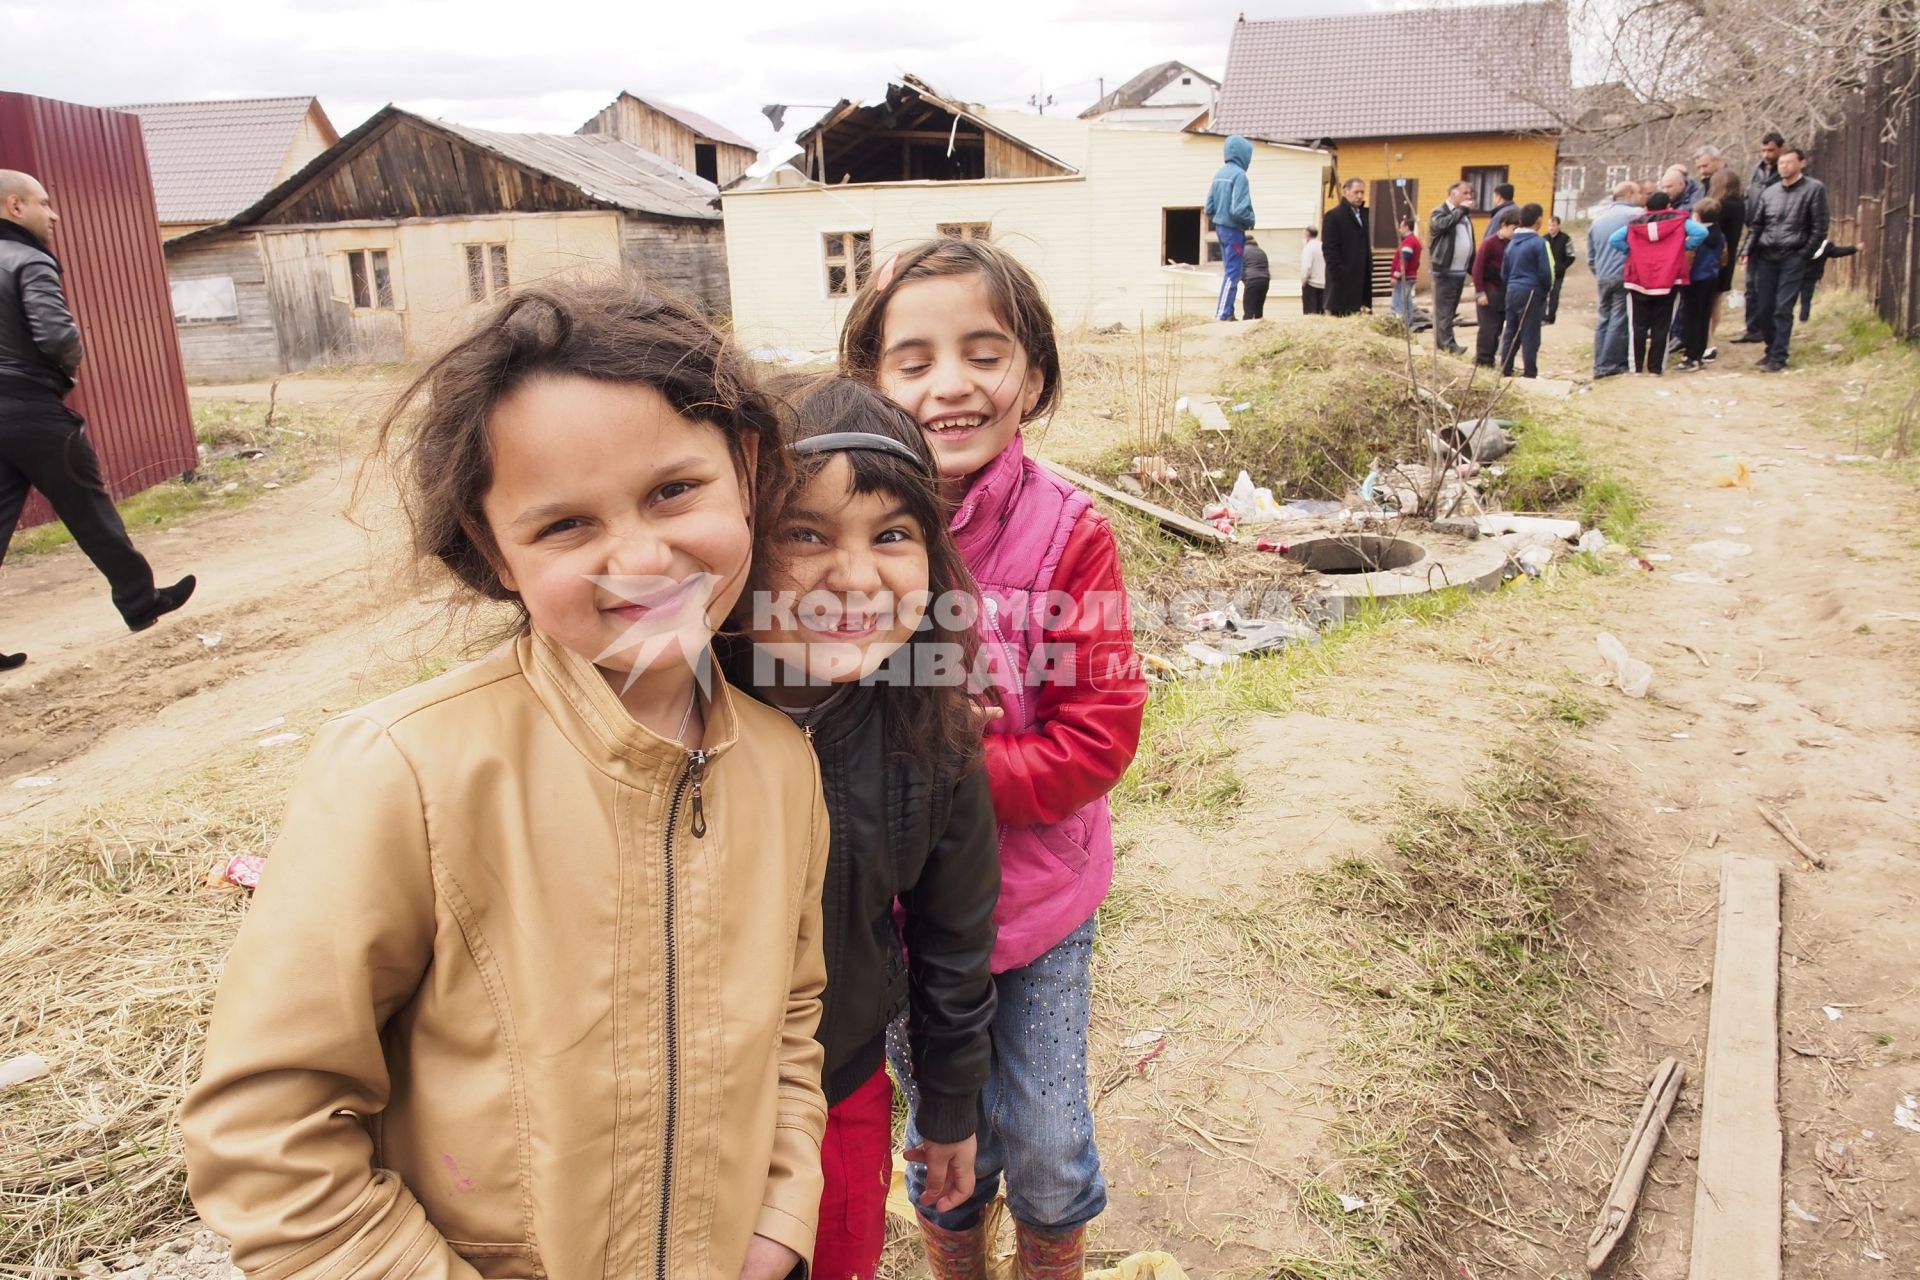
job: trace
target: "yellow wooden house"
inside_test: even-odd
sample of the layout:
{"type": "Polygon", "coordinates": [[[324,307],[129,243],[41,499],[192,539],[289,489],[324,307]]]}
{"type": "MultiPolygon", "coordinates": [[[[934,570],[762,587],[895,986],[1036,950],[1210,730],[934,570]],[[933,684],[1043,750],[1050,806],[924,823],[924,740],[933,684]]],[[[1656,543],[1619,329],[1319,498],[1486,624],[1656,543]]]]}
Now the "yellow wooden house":
{"type": "Polygon", "coordinates": [[[1474,184],[1479,211],[1489,207],[1495,186],[1510,182],[1516,203],[1553,207],[1560,136],[1572,99],[1567,18],[1559,2],[1416,9],[1321,18],[1237,22],[1212,125],[1217,132],[1325,147],[1335,156],[1325,203],[1336,201],[1338,185],[1355,176],[1367,181],[1374,247],[1383,272],[1398,238],[1393,222],[1401,211],[1411,211],[1423,243],[1427,216],[1457,180],[1474,184]]]}

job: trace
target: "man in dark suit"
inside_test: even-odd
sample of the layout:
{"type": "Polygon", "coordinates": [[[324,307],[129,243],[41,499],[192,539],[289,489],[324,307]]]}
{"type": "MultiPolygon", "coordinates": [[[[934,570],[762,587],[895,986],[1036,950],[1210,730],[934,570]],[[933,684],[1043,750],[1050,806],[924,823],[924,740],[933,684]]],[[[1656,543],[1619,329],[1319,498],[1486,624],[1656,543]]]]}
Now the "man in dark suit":
{"type": "Polygon", "coordinates": [[[1369,209],[1364,205],[1365,182],[1359,178],[1350,178],[1341,188],[1342,200],[1324,215],[1321,234],[1327,274],[1326,311],[1332,315],[1346,315],[1371,309],[1372,270],[1373,266],[1369,209]]]}

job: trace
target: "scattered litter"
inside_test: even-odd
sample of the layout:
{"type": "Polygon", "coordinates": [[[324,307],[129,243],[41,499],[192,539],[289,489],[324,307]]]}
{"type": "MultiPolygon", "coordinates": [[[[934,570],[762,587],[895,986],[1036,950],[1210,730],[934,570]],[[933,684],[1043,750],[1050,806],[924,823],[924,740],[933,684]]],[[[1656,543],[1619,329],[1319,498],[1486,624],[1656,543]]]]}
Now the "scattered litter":
{"type": "Polygon", "coordinates": [[[1822,1221],[1819,1217],[1803,1208],[1794,1199],[1788,1199],[1787,1204],[1788,1210],[1801,1220],[1808,1223],[1817,1224],[1822,1221]]]}
{"type": "Polygon", "coordinates": [[[1178,468],[1160,455],[1134,456],[1131,460],[1131,473],[1142,480],[1157,484],[1166,484],[1178,478],[1178,468]]]}
{"type": "Polygon", "coordinates": [[[1621,642],[1609,633],[1602,633],[1597,636],[1597,645],[1602,656],[1612,668],[1612,682],[1628,696],[1636,699],[1645,697],[1654,671],[1646,662],[1630,657],[1621,642]]]}
{"type": "Polygon", "coordinates": [[[1339,1197],[1343,1210],[1349,1214],[1366,1208],[1368,1203],[1364,1198],[1346,1193],[1339,1193],[1339,1197]]]}
{"type": "Polygon", "coordinates": [[[1723,539],[1693,544],[1688,548],[1689,552],[1708,556],[1717,560],[1722,560],[1749,556],[1752,552],[1752,547],[1748,544],[1723,539]]]}
{"type": "Polygon", "coordinates": [[[50,1073],[50,1067],[46,1059],[37,1053],[27,1053],[0,1063],[0,1091],[34,1080],[50,1073]]]}
{"type": "Polygon", "coordinates": [[[1896,1106],[1894,1120],[1897,1127],[1920,1134],[1920,1104],[1912,1095],[1906,1095],[1901,1105],[1896,1106]]]}
{"type": "Polygon", "coordinates": [[[251,727],[247,732],[252,733],[262,733],[286,724],[286,717],[282,715],[273,718],[259,725],[251,727]]]}
{"type": "Polygon", "coordinates": [[[1251,407],[1251,402],[1241,402],[1231,407],[1231,412],[1240,413],[1248,411],[1251,407]]]}
{"type": "Polygon", "coordinates": [[[1669,735],[1672,740],[1690,740],[1690,734],[1686,732],[1674,732],[1669,735]]]}
{"type": "Polygon", "coordinates": [[[1580,535],[1577,545],[1579,552],[1597,555],[1606,549],[1608,542],[1603,532],[1597,529],[1589,529],[1580,535]]]}
{"type": "Polygon", "coordinates": [[[260,739],[257,745],[263,748],[275,748],[291,744],[300,741],[304,735],[293,732],[288,732],[273,735],[260,739]]]}
{"type": "Polygon", "coordinates": [[[1121,1041],[1121,1048],[1134,1049],[1148,1048],[1167,1037],[1168,1033],[1166,1029],[1161,1027],[1152,1027],[1130,1036],[1121,1041]]]}
{"type": "Polygon", "coordinates": [[[1191,402],[1189,397],[1185,396],[1181,396],[1176,401],[1174,407],[1176,415],[1188,412],[1191,402]]]}
{"type": "Polygon", "coordinates": [[[237,482],[229,482],[221,487],[219,493],[226,494],[237,492],[240,487],[237,482]]]}
{"type": "Polygon", "coordinates": [[[1839,463],[1872,463],[1880,460],[1873,455],[1844,454],[1836,454],[1832,460],[1839,463]]]}
{"type": "Polygon", "coordinates": [[[1831,1005],[1823,1006],[1823,1011],[1830,1021],[1840,1021],[1844,1016],[1843,1011],[1837,1007],[1831,1005]]]}
{"type": "Polygon", "coordinates": [[[1653,812],[1657,814],[1675,814],[1681,811],[1678,807],[1670,806],[1655,806],[1653,812]]]}
{"type": "Polygon", "coordinates": [[[1217,433],[1227,433],[1232,429],[1216,397],[1207,396],[1199,398],[1192,403],[1192,412],[1198,421],[1200,430],[1217,433]]]}
{"type": "Polygon", "coordinates": [[[1480,538],[1481,531],[1477,518],[1447,517],[1432,521],[1431,528],[1433,532],[1451,534],[1467,538],[1471,540],[1480,538]]]}
{"type": "Polygon", "coordinates": [[[1671,554],[1665,553],[1649,553],[1643,558],[1650,562],[1655,563],[1666,563],[1671,562],[1674,558],[1671,554]]]}
{"type": "Polygon", "coordinates": [[[1237,518],[1253,520],[1272,520],[1280,518],[1284,512],[1268,487],[1255,487],[1247,471],[1241,470],[1227,499],[1227,505],[1237,518]]]}
{"type": "Polygon", "coordinates": [[[1728,693],[1720,696],[1721,701],[1730,705],[1743,708],[1757,708],[1760,704],[1758,699],[1748,695],[1737,693],[1728,693]]]}
{"type": "Polygon", "coordinates": [[[1524,547],[1512,557],[1514,563],[1530,578],[1538,578],[1553,559],[1553,547],[1537,541],[1524,547]]]}
{"type": "Polygon", "coordinates": [[[232,857],[226,865],[221,875],[224,881],[249,890],[256,889],[266,861],[265,855],[243,854],[232,857]]]}
{"type": "Polygon", "coordinates": [[[277,490],[282,487],[279,482],[270,481],[263,484],[262,488],[266,490],[277,490]]]}
{"type": "Polygon", "coordinates": [[[1436,443],[1458,456],[1480,463],[1492,462],[1513,451],[1514,441],[1509,429],[1515,424],[1511,420],[1480,419],[1460,422],[1439,430],[1436,443]]]}
{"type": "Polygon", "coordinates": [[[223,637],[222,633],[197,633],[197,637],[205,647],[210,648],[218,647],[222,643],[223,637]]]}
{"type": "Polygon", "coordinates": [[[1218,668],[1233,661],[1232,657],[1218,649],[1195,640],[1183,646],[1182,652],[1207,667],[1218,668]]]}
{"type": "Polygon", "coordinates": [[[17,779],[12,785],[14,789],[32,789],[48,787],[56,785],[58,779],[50,776],[30,776],[17,779]]]}
{"type": "Polygon", "coordinates": [[[1750,493],[1752,489],[1752,474],[1747,462],[1742,461],[1737,463],[1732,473],[1722,473],[1713,477],[1711,483],[1713,487],[1747,489],[1750,493]]]}
{"type": "Polygon", "coordinates": [[[1883,1262],[1887,1261],[1886,1255],[1872,1248],[1868,1247],[1863,1249],[1863,1257],[1868,1260],[1883,1262]]]}

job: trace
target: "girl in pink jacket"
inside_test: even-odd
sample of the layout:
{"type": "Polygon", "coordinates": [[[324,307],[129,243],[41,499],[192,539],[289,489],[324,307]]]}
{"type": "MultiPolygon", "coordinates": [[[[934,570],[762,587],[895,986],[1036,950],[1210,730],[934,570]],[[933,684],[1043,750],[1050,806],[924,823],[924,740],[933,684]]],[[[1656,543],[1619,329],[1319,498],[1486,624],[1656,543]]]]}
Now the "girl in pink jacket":
{"type": "MultiPolygon", "coordinates": [[[[1004,1184],[1018,1236],[1019,1276],[1035,1279],[1082,1275],[1085,1227],[1106,1205],[1087,1086],[1087,1037],[1094,914],[1112,882],[1113,849],[1107,796],[1135,755],[1145,700],[1113,532],[1088,498],[1025,455],[1022,428],[1050,412],[1059,395],[1060,360],[1050,312],[1033,278],[1012,255],[984,241],[943,238],[910,249],[881,266],[856,300],[841,340],[844,372],[876,385],[916,417],[929,440],[954,508],[951,532],[981,591],[980,633],[1002,712],[986,726],[985,757],[1000,834],[1003,886],[997,912],[995,1062],[983,1096],[975,1194],[953,1210],[919,1213],[934,1277],[985,1280],[983,1210],[1004,1184]]],[[[910,1191],[920,1201],[925,1169],[909,1164],[910,1191]]],[[[910,1117],[909,1145],[920,1141],[910,1117]]]]}

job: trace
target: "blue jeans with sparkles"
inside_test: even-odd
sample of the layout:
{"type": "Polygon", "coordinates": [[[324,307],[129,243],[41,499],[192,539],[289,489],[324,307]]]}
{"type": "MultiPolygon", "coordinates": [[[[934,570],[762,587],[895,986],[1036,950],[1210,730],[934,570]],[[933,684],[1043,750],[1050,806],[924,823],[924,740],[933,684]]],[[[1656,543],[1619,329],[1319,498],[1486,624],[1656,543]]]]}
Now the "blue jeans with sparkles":
{"type": "MultiPolygon", "coordinates": [[[[921,1212],[939,1227],[960,1232],[976,1226],[1005,1179],[1009,1209],[1016,1221],[1045,1230],[1063,1231],[1090,1221],[1106,1208],[1107,1192],[1095,1143],[1087,1076],[1093,919],[1088,920],[1061,942],[1026,967],[995,975],[998,1003],[993,1026],[994,1061],[982,1098],[983,1124],[978,1136],[975,1192],[967,1202],[949,1212],[921,1212]]],[[[889,1031],[889,1053],[897,1079],[906,1082],[910,1108],[907,1138],[909,1148],[922,1141],[911,1111],[915,1105],[902,1018],[889,1031]]],[[[908,1191],[917,1207],[925,1188],[925,1165],[907,1164],[908,1191]]]]}

